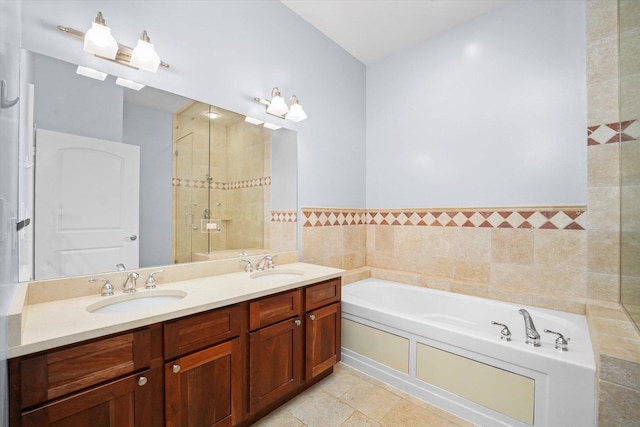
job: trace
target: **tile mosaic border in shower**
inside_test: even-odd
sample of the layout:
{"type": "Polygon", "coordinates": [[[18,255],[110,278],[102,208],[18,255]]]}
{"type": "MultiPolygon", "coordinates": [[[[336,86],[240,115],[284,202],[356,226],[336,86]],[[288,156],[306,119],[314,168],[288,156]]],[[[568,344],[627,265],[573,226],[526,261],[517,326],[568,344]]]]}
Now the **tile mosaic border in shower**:
{"type": "Polygon", "coordinates": [[[640,136],[640,121],[636,120],[629,120],[627,121],[591,126],[587,128],[587,145],[590,146],[624,142],[637,140],[640,136]]]}

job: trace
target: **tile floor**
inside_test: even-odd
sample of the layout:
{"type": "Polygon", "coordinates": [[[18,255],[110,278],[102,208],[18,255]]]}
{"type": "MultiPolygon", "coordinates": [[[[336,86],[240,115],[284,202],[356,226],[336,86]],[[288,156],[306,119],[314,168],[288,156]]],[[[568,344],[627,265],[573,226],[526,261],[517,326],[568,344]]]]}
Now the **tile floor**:
{"type": "Polygon", "coordinates": [[[339,362],[334,369],[334,373],[253,425],[260,427],[375,427],[391,426],[398,427],[402,426],[413,427],[469,427],[475,425],[415,398],[339,362]]]}

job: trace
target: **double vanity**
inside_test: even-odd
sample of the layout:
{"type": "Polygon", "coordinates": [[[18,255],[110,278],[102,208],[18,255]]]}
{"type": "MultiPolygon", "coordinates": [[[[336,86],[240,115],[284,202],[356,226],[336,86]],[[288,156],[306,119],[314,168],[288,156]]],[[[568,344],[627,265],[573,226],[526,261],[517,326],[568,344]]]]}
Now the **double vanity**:
{"type": "Polygon", "coordinates": [[[293,263],[254,273],[240,272],[172,282],[149,289],[139,285],[136,293],[124,294],[117,284],[113,296],[90,295],[31,303],[26,285],[16,296],[9,335],[10,426],[89,426],[106,425],[129,426],[223,426],[248,425],[331,373],[340,356],[341,278],[342,270],[302,263],[293,263]]]}

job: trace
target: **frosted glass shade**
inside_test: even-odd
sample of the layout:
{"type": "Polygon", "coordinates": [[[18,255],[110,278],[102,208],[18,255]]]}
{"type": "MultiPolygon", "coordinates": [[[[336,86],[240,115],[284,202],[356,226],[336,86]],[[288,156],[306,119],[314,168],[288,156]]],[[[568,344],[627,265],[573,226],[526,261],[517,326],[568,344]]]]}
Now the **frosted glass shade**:
{"type": "Polygon", "coordinates": [[[266,111],[270,114],[278,116],[283,116],[289,112],[289,109],[285,102],[283,97],[276,95],[272,99],[266,111]]]}
{"type": "Polygon", "coordinates": [[[110,28],[95,22],[92,24],[92,28],[87,31],[84,38],[84,51],[100,56],[111,59],[115,59],[118,49],[118,45],[115,39],[111,34],[110,28]]]}
{"type": "Polygon", "coordinates": [[[286,116],[287,119],[292,121],[294,122],[298,122],[306,119],[308,117],[307,116],[302,107],[299,103],[293,103],[290,107],[289,113],[286,116]]]}
{"type": "Polygon", "coordinates": [[[152,44],[143,40],[138,40],[138,42],[132,53],[130,63],[133,66],[145,71],[156,72],[161,61],[152,44]]]}

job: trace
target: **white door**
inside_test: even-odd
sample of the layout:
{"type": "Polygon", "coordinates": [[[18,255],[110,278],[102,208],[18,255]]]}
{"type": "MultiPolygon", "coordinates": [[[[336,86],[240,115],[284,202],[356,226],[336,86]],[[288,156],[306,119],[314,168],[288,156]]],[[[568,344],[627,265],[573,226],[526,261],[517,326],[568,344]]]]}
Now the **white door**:
{"type": "Polygon", "coordinates": [[[139,257],[139,146],[39,129],[36,137],[35,222],[35,276],[37,280],[63,276],[70,276],[115,271],[117,264],[122,263],[129,269],[138,267],[139,257]]]}

